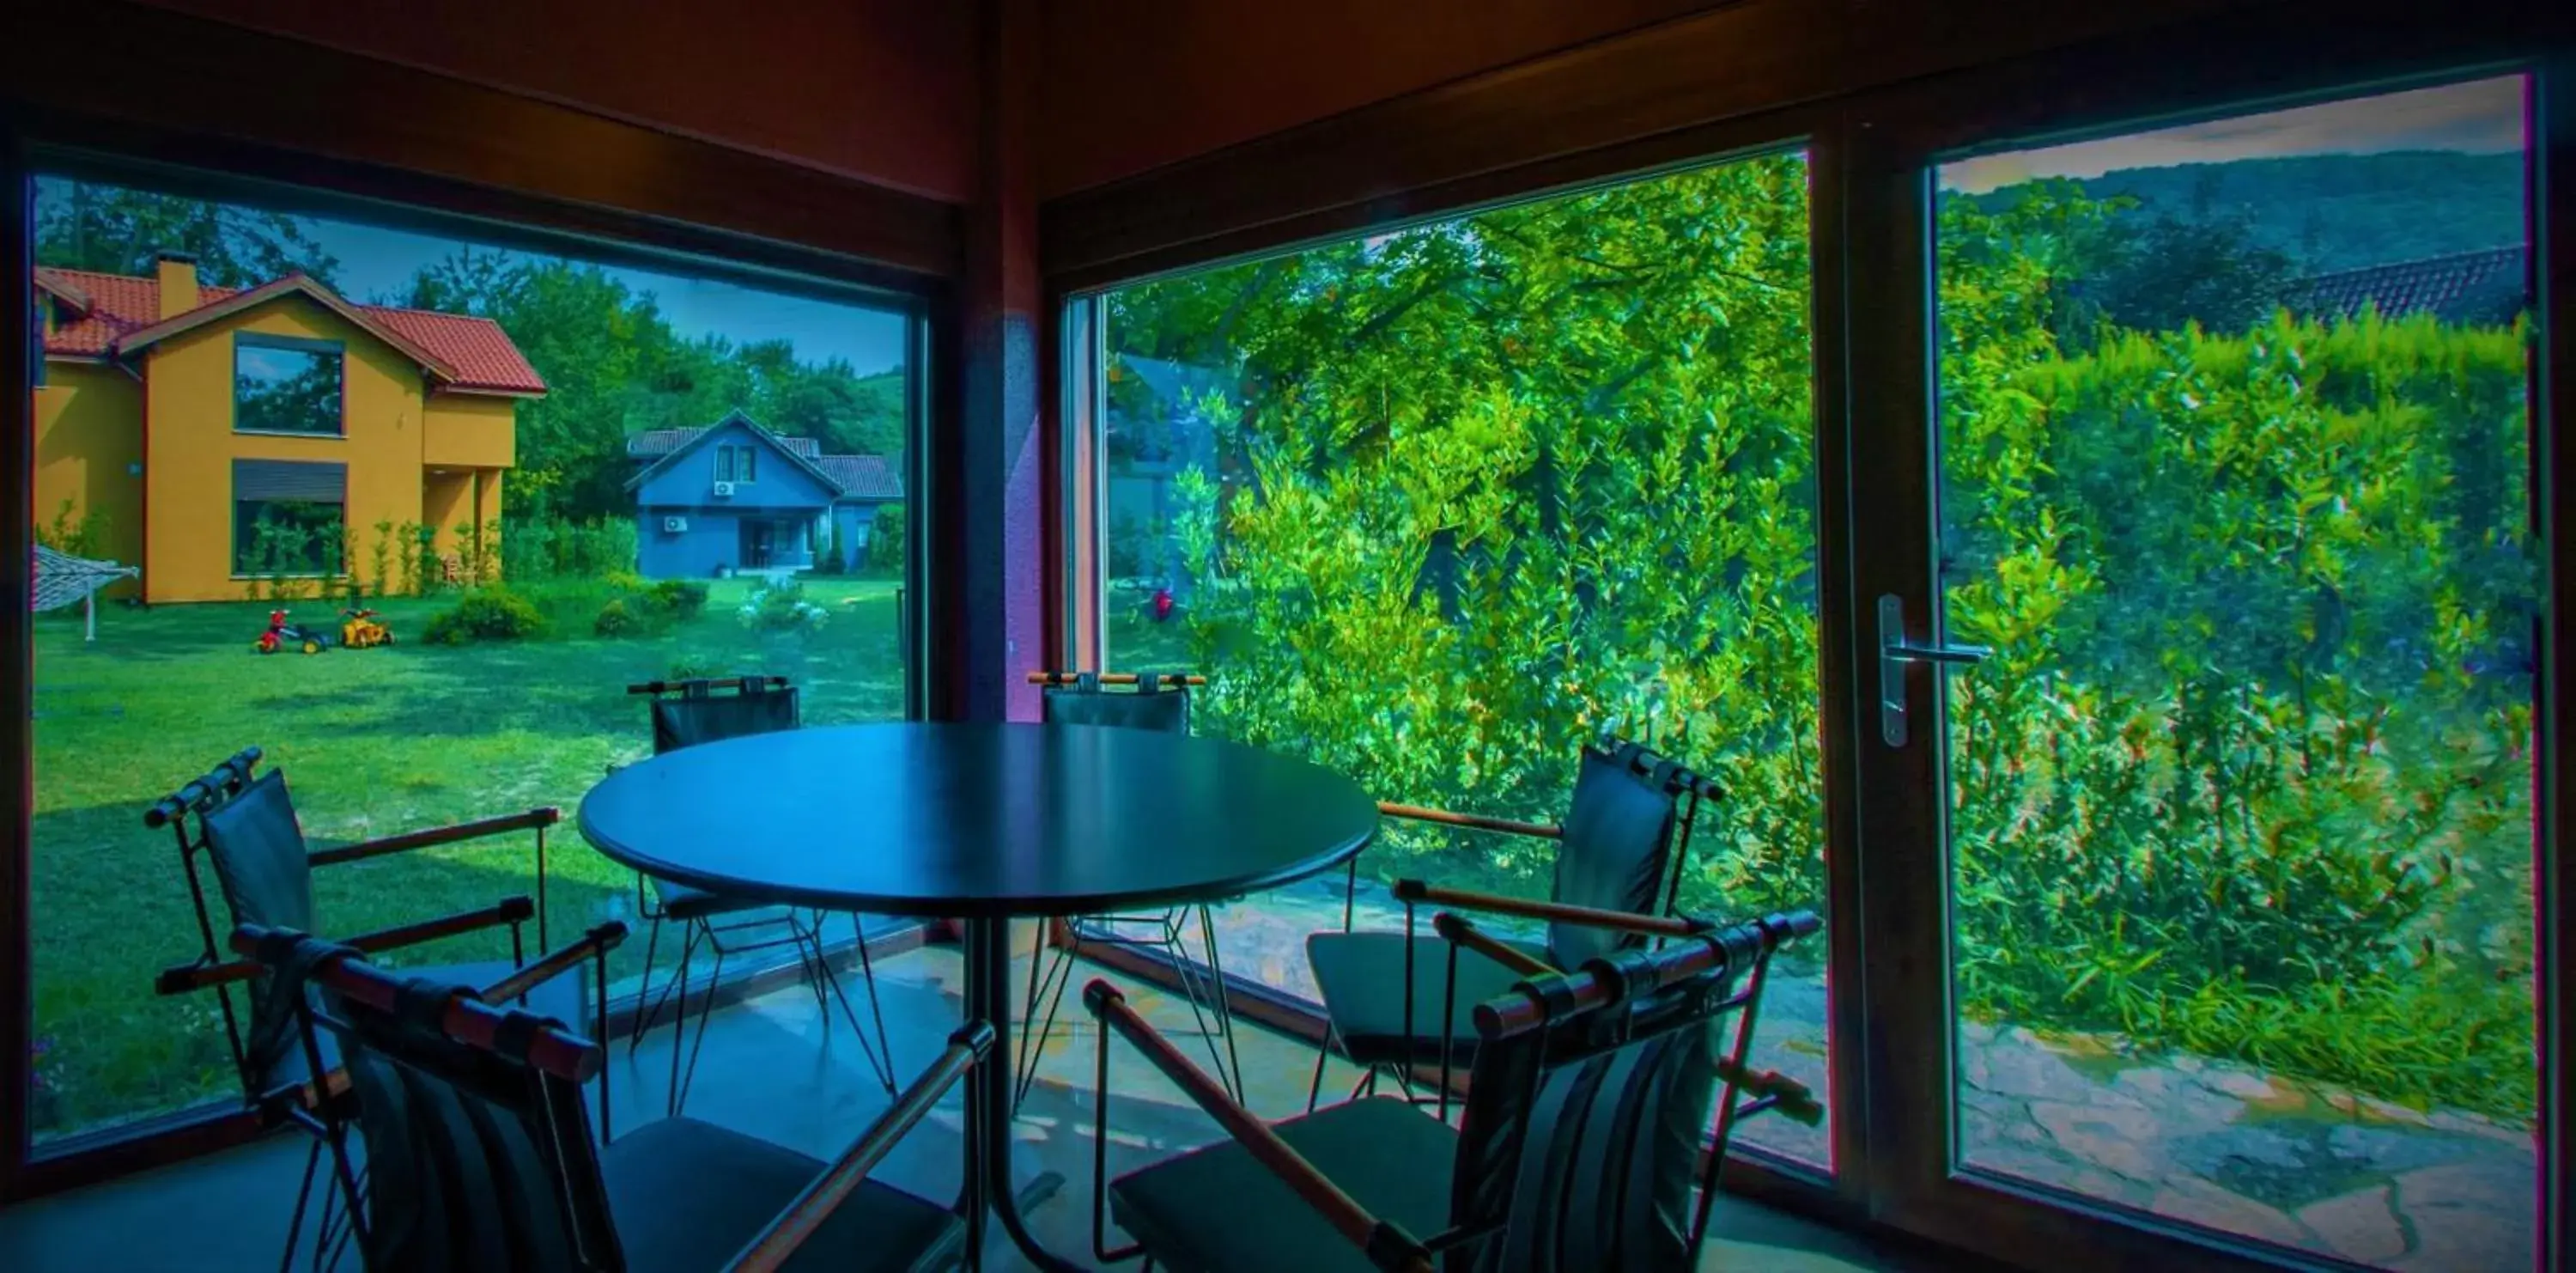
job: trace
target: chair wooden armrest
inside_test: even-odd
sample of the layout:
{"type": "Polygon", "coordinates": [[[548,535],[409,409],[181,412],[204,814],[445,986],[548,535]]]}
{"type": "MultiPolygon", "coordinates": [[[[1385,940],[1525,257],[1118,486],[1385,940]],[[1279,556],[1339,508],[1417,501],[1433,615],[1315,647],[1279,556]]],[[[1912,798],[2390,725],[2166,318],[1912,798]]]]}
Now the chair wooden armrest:
{"type": "MultiPolygon", "coordinates": [[[[533,900],[523,895],[506,898],[493,906],[381,930],[348,939],[343,943],[363,953],[373,954],[494,927],[527,921],[537,912],[533,900]]],[[[263,972],[265,967],[253,958],[213,964],[202,959],[164,969],[155,979],[156,992],[165,996],[249,980],[263,972]]]]}
{"type": "Polygon", "coordinates": [[[537,807],[520,812],[443,827],[434,828],[311,851],[308,859],[313,866],[333,865],[438,845],[461,842],[526,829],[542,829],[559,823],[562,814],[556,807],[537,807]]]}
{"type": "Polygon", "coordinates": [[[1563,827],[1554,824],[1534,823],[1390,802],[1380,801],[1376,807],[1383,816],[1463,828],[1549,839],[1562,839],[1563,827]]]}
{"type": "Polygon", "coordinates": [[[1687,937],[1710,930],[1711,925],[1705,920],[1683,916],[1644,915],[1617,910],[1520,899],[1491,894],[1433,886],[1422,880],[1397,880],[1391,891],[1401,901],[1607,929],[1638,935],[1660,937],[1687,937]]]}
{"type": "Polygon", "coordinates": [[[736,1255],[728,1267],[731,1273],[769,1273],[783,1265],[859,1186],[893,1149],[991,1048],[995,1034],[989,1023],[974,1021],[951,1034],[945,1052],[921,1075],[915,1079],[851,1146],[736,1255]]]}
{"type": "Polygon", "coordinates": [[[1196,1103],[1263,1168],[1275,1176],[1344,1238],[1383,1267],[1403,1268],[1413,1273],[1430,1273],[1432,1266],[1423,1246],[1393,1223],[1378,1219],[1298,1153],[1267,1124],[1228,1095],[1223,1088],[1127,1005],[1122,993],[1104,979],[1094,978],[1085,985],[1083,1003],[1106,1029],[1114,1030],[1196,1103]],[[1382,1257],[1391,1250],[1398,1257],[1391,1261],[1382,1257]]]}
{"type": "MultiPolygon", "coordinates": [[[[1027,684],[1043,686],[1071,686],[1080,683],[1081,673],[1032,670],[1026,674],[1027,684]]],[[[1141,681],[1138,673],[1100,673],[1097,682],[1103,685],[1135,685],[1141,681]]],[[[1166,676],[1164,680],[1177,680],[1188,687],[1203,687],[1208,683],[1204,675],[1185,674],[1176,677],[1166,676]]]]}
{"type": "Polygon", "coordinates": [[[1442,911],[1434,916],[1434,930],[1445,939],[1462,948],[1478,953],[1524,978],[1555,974],[1561,971],[1542,960],[1504,943],[1468,921],[1450,912],[1442,911]]]}
{"type": "Polygon", "coordinates": [[[590,929],[584,936],[529,963],[482,990],[479,996],[487,1002],[498,1003],[522,997],[531,990],[575,968],[586,960],[603,956],[621,944],[629,932],[623,922],[610,921],[590,929]]]}

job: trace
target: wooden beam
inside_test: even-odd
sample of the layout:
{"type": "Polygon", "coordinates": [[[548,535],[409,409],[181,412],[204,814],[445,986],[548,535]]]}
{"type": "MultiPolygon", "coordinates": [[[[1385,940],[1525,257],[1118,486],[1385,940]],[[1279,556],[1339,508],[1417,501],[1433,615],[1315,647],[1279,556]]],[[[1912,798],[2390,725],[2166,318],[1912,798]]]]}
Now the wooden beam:
{"type": "Polygon", "coordinates": [[[124,0],[20,7],[0,48],[0,92],[26,106],[46,139],[237,176],[263,177],[722,257],[775,257],[762,246],[785,244],[887,269],[870,281],[891,287],[956,277],[961,265],[961,210],[952,205],[756,153],[671,133],[409,67],[124,0]],[[251,68],[210,89],[207,67],[251,68]],[[60,49],[115,49],[113,58],[64,58],[60,49]]]}

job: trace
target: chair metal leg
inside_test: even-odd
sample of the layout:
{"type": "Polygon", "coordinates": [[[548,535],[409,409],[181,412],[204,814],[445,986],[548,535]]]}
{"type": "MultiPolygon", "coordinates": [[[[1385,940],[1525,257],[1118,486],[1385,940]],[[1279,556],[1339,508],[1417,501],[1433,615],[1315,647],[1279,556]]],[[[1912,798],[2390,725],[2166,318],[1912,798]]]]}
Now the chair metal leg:
{"type": "Polygon", "coordinates": [[[1325,1039],[1318,1044],[1316,1061],[1311,1079],[1307,1113],[1311,1114],[1317,1109],[1322,1080],[1330,1053],[1332,1036],[1328,1025],[1325,1039]]]}
{"type": "Polygon", "coordinates": [[[859,913],[853,912],[851,916],[856,947],[879,1048],[882,1053],[889,1091],[893,1091],[893,1075],[897,1073],[889,1035],[884,1020],[863,920],[859,913]]]}
{"type": "Polygon", "coordinates": [[[1047,928],[1041,923],[1033,948],[1027,1006],[1022,1019],[1023,1029],[1017,1045],[1013,1109],[1017,1108],[1033,1087],[1046,1039],[1051,1038],[1062,1004],[1073,978],[1080,945],[1079,930],[1068,920],[1068,945],[1051,949],[1046,943],[1047,928]],[[1036,1005],[1042,998],[1046,1005],[1043,1021],[1039,1019],[1036,1005]]]}
{"type": "Polygon", "coordinates": [[[291,1215],[284,1249],[279,1266],[280,1273],[292,1273],[296,1253],[301,1241],[301,1231],[324,1146],[319,1138],[311,1144],[291,1215]]]}
{"type": "Polygon", "coordinates": [[[660,998],[650,995],[652,975],[662,920],[657,916],[649,922],[647,949],[636,1000],[638,1010],[630,1029],[629,1051],[631,1056],[640,1043],[650,1024],[669,1000],[674,985],[686,981],[685,943],[682,966],[665,979],[660,998]]]}
{"type": "Polygon", "coordinates": [[[1229,1093],[1239,1104],[1246,1101],[1235,1031],[1231,1017],[1229,994],[1213,924],[1212,909],[1202,903],[1196,908],[1205,959],[1212,988],[1213,1010],[1222,1032],[1226,1055],[1221,1072],[1229,1082],[1229,1093]]]}
{"type": "MultiPolygon", "coordinates": [[[[890,1047],[882,1058],[869,1040],[824,952],[819,924],[811,934],[809,974],[814,982],[828,1036],[829,1004],[822,1001],[827,997],[839,1003],[842,1015],[857,1038],[870,1067],[889,1094],[896,1092],[895,1075],[892,1066],[890,1047]]],[[[874,985],[871,971],[868,981],[873,1006],[874,985]]],[[[808,953],[800,943],[800,955],[808,953]]],[[[860,947],[864,961],[864,941],[860,947]]]]}
{"type": "MultiPolygon", "coordinates": [[[[678,1076],[671,1112],[676,1117],[684,1105],[687,1091],[693,1084],[695,1071],[712,1017],[726,955],[723,945],[711,936],[708,943],[716,956],[707,975],[707,983],[694,1032],[689,1032],[685,1013],[675,1028],[681,1033],[692,1033],[685,1070],[678,1076]]],[[[675,1066],[678,1061],[679,1036],[674,1034],[675,1066]]]]}

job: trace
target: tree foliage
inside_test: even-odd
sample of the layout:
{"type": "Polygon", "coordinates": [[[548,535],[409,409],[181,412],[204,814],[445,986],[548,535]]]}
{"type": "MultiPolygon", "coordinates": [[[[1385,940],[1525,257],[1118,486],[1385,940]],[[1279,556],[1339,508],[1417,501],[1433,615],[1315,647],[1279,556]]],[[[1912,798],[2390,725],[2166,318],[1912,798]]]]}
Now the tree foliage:
{"type": "Polygon", "coordinates": [[[514,511],[584,519],[631,514],[633,502],[624,485],[636,470],[625,449],[627,436],[648,429],[705,427],[738,407],[775,433],[814,437],[828,453],[900,455],[904,434],[904,401],[900,371],[859,375],[847,361],[801,362],[784,340],[738,344],[712,334],[693,339],[680,336],[649,293],[639,293],[597,266],[468,248],[417,273],[405,304],[491,318],[503,326],[549,385],[547,397],[520,405],[518,420],[519,469],[504,492],[514,511]]]}
{"type": "Polygon", "coordinates": [[[194,255],[201,283],[234,288],[254,286],[298,270],[329,285],[340,262],[318,244],[295,216],[243,206],[85,182],[47,180],[38,184],[36,260],[49,266],[130,275],[151,276],[158,253],[173,250],[194,255]]]}
{"type": "MultiPolygon", "coordinates": [[[[2240,1056],[2395,1097],[2529,1113],[2530,569],[2525,555],[2523,332],[2366,318],[2326,328],[2271,309],[2281,258],[2240,231],[2182,225],[2123,247],[2108,231],[2124,210],[2071,182],[2032,182],[2004,198],[1944,199],[1939,224],[1945,571],[1953,632],[1999,652],[1954,690],[1952,771],[1958,991],[1968,1012],[2240,1056]],[[2125,273],[2120,303],[2078,307],[2079,283],[2125,273]]],[[[1657,742],[1713,776],[1727,796],[1700,821],[1686,903],[1731,912],[1819,904],[1823,894],[1804,163],[1785,156],[1751,159],[1125,289],[1110,298],[1111,403],[1131,441],[1111,462],[1177,462],[1170,555],[1187,583],[1182,627],[1210,681],[1206,727],[1353,772],[1379,797],[1546,819],[1562,814],[1576,748],[1611,729],[1657,742]]],[[[1541,889],[1547,851],[1408,832],[1373,857],[1380,871],[1476,872],[1507,886],[1541,889]]]]}

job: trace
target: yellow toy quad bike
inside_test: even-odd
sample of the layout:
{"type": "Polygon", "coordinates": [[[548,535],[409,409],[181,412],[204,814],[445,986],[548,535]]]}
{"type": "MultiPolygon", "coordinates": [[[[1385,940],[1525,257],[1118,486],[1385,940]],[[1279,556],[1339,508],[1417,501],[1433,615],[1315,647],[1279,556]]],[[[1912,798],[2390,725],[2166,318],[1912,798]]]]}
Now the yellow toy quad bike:
{"type": "Polygon", "coordinates": [[[371,609],[342,609],[343,620],[339,644],[352,650],[395,643],[390,629],[377,617],[377,612],[371,609]]]}

